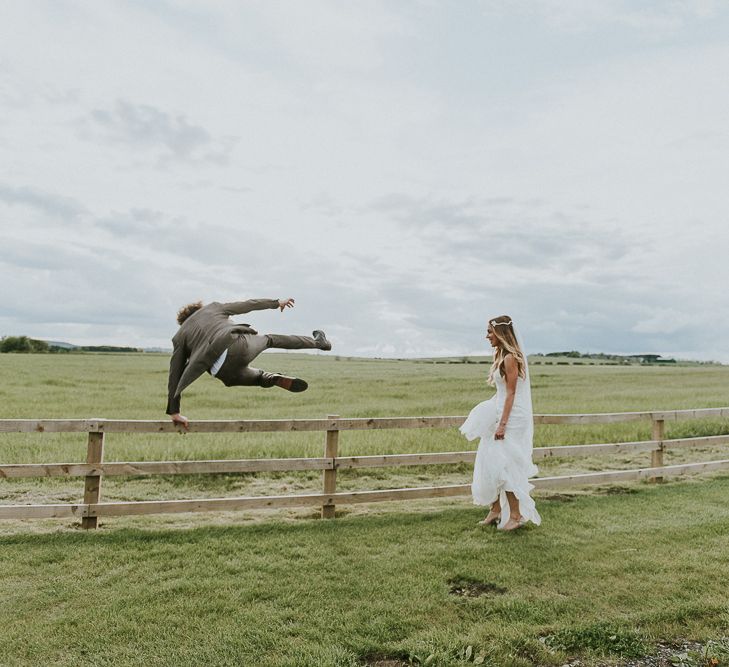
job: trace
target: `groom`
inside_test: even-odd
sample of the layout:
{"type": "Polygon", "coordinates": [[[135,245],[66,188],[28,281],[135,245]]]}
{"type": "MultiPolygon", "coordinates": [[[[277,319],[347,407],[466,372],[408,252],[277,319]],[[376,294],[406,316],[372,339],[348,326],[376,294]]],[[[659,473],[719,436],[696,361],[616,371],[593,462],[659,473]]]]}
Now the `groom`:
{"type": "Polygon", "coordinates": [[[241,302],[223,303],[213,302],[204,306],[201,302],[192,303],[181,308],[176,317],[180,327],[172,340],[173,350],[169,372],[167,413],[175,423],[188,429],[188,419],[180,414],[181,392],[205,372],[209,372],[228,386],[254,386],[269,387],[278,386],[289,391],[298,392],[306,390],[308,385],[304,380],[267,372],[248,366],[266,348],[290,349],[312,349],[331,350],[331,345],[322,330],[313,331],[312,337],[274,334],[259,335],[249,324],[235,324],[228,317],[257,310],[280,308],[281,312],[294,306],[294,298],[283,299],[253,299],[241,302]]]}

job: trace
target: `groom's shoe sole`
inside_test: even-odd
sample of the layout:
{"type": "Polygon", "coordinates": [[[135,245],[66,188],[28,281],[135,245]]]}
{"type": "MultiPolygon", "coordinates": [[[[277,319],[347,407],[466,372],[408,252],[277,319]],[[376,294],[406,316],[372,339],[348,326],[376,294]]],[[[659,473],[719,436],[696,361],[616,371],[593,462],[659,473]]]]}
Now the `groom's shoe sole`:
{"type": "Polygon", "coordinates": [[[296,393],[305,391],[308,387],[308,383],[302,379],[283,376],[279,376],[275,381],[275,385],[288,391],[296,393]]]}

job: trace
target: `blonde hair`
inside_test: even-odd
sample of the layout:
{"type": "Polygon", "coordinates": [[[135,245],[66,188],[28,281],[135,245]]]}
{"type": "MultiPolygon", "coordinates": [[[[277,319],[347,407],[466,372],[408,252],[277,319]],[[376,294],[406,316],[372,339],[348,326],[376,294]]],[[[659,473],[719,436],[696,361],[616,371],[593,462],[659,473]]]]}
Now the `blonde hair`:
{"type": "Polygon", "coordinates": [[[202,301],[196,301],[198,302],[191,303],[184,306],[178,311],[176,318],[179,325],[180,325],[191,315],[195,312],[203,307],[202,301]]]}
{"type": "Polygon", "coordinates": [[[526,365],[523,353],[519,346],[514,332],[512,320],[509,316],[503,315],[489,320],[489,327],[494,333],[499,344],[495,349],[494,358],[488,377],[488,382],[491,386],[495,384],[494,376],[498,370],[503,377],[504,375],[504,361],[507,354],[511,353],[517,363],[518,376],[526,379],[526,365]]]}

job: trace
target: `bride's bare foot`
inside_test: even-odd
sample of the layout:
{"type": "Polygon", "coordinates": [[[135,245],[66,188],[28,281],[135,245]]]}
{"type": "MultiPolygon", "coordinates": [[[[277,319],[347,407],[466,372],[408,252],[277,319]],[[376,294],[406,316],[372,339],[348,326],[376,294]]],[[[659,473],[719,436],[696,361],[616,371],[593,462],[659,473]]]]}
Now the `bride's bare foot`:
{"type": "Polygon", "coordinates": [[[517,518],[510,517],[505,525],[502,530],[507,531],[511,531],[519,528],[523,526],[527,521],[521,516],[517,518]]]}
{"type": "Polygon", "coordinates": [[[484,519],[478,522],[478,525],[486,526],[491,525],[497,523],[500,519],[500,513],[492,510],[488,514],[484,519]]]}

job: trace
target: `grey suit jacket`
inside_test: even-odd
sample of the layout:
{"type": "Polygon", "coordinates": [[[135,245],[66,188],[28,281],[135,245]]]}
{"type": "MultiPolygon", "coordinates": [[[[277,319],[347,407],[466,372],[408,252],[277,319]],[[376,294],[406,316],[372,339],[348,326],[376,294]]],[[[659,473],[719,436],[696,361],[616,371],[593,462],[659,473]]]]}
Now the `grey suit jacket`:
{"type": "Polygon", "coordinates": [[[186,319],[173,338],[173,351],[169,369],[167,414],[180,413],[180,396],[183,390],[210,368],[217,359],[234,341],[237,334],[258,333],[247,324],[237,324],[229,320],[229,316],[245,313],[256,310],[271,309],[279,307],[278,299],[253,299],[241,302],[221,303],[215,302],[205,305],[186,319]]]}

